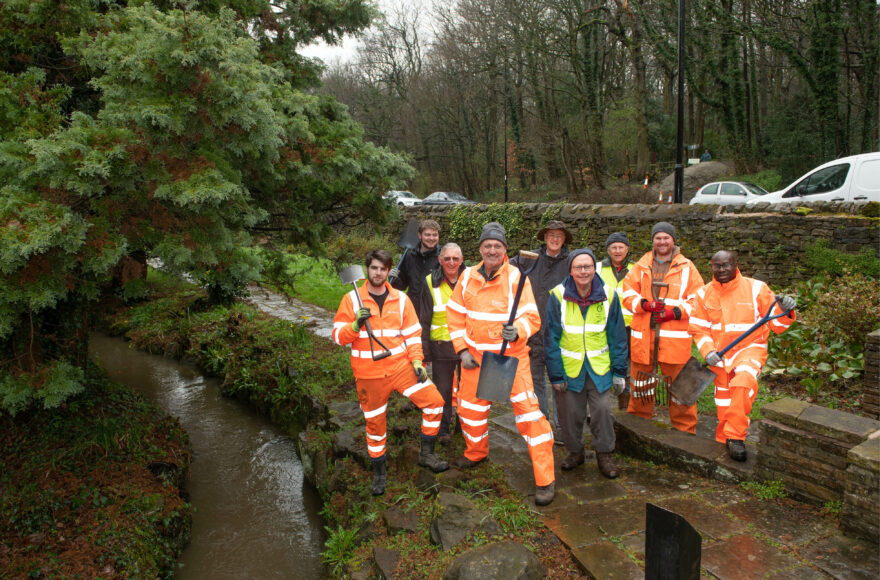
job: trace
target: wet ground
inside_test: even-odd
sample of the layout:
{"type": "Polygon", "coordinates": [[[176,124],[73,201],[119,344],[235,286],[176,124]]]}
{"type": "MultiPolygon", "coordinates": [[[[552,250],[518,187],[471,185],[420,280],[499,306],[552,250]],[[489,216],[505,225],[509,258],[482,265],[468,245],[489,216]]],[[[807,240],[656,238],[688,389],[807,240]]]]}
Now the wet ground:
{"type": "MultiPolygon", "coordinates": [[[[566,455],[563,447],[556,446],[557,496],[550,506],[536,509],[543,514],[545,524],[567,545],[586,572],[597,578],[644,578],[645,504],[649,502],[683,516],[702,536],[701,572],[705,576],[724,579],[768,578],[777,579],[872,579],[880,577],[880,547],[844,536],[839,530],[837,518],[816,508],[790,500],[761,500],[743,490],[741,486],[618,455],[621,477],[610,481],[600,474],[590,453],[585,464],[565,473],[558,466],[566,455]]],[[[618,414],[623,436],[650,439],[654,444],[666,446],[689,461],[700,461],[717,475],[727,473],[729,481],[746,480],[753,461],[735,465],[714,438],[713,417],[701,416],[697,436],[679,436],[662,427],[663,416],[652,422],[618,414]]],[[[516,430],[510,405],[496,404],[491,411],[490,462],[503,466],[509,482],[533,505],[534,481],[525,443],[516,430]]],[[[316,332],[329,337],[333,313],[257,289],[250,300],[256,307],[287,320],[300,320],[313,327],[316,332]]],[[[749,450],[754,451],[754,437],[750,437],[749,450]]]]}

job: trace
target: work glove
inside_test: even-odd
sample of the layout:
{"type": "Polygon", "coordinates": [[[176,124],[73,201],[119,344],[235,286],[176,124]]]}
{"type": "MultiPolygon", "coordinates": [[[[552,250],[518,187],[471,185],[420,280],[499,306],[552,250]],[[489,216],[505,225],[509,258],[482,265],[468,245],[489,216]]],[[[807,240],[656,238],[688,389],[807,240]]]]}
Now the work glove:
{"type": "Polygon", "coordinates": [[[396,267],[392,267],[390,271],[389,270],[389,274],[388,278],[397,280],[400,276],[400,270],[396,267]]]}
{"type": "Polygon", "coordinates": [[[681,310],[677,307],[666,307],[661,311],[652,313],[652,320],[656,323],[661,323],[672,320],[681,320],[681,310]]]}
{"type": "Polygon", "coordinates": [[[352,323],[351,327],[355,332],[359,332],[361,328],[364,324],[367,319],[371,317],[371,313],[369,309],[365,307],[361,307],[356,313],[356,320],[352,323]]]}
{"type": "Polygon", "coordinates": [[[463,368],[468,369],[474,369],[480,366],[472,354],[468,350],[464,350],[459,354],[461,362],[463,368]]]}
{"type": "Polygon", "coordinates": [[[795,309],[797,305],[796,299],[794,297],[786,295],[780,295],[777,297],[781,299],[779,304],[783,311],[787,312],[795,309]]]}
{"type": "Polygon", "coordinates": [[[617,396],[621,395],[626,389],[626,381],[624,377],[613,376],[612,380],[612,384],[613,394],[617,396]]]}
{"type": "Polygon", "coordinates": [[[567,389],[567,382],[562,381],[564,382],[556,383],[552,383],[551,385],[555,393],[560,394],[564,393],[567,389]]]}
{"type": "Polygon", "coordinates": [[[707,355],[705,359],[707,364],[710,366],[715,366],[722,362],[721,356],[715,351],[710,351],[707,355]]]}
{"type": "Polygon", "coordinates": [[[518,331],[514,325],[504,324],[501,334],[501,337],[509,342],[515,342],[518,338],[518,331]]]}
{"type": "Polygon", "coordinates": [[[423,365],[422,360],[414,360],[412,363],[414,370],[419,382],[424,382],[428,381],[428,374],[423,365]]]}
{"type": "Polygon", "coordinates": [[[645,299],[641,299],[641,304],[642,310],[646,312],[660,312],[664,310],[665,306],[663,302],[655,301],[649,301],[645,299]]]}

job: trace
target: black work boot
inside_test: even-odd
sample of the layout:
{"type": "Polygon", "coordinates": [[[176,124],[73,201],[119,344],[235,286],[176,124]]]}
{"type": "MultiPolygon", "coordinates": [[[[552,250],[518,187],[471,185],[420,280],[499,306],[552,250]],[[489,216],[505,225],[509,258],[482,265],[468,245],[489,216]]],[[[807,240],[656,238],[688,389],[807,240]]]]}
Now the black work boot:
{"type": "Polygon", "coordinates": [[[385,458],[384,457],[380,460],[376,460],[372,461],[373,473],[373,480],[371,490],[372,495],[376,496],[383,495],[385,491],[387,476],[387,471],[385,458]]]}
{"type": "Polygon", "coordinates": [[[550,504],[553,500],[555,496],[555,481],[546,486],[536,486],[535,503],[538,506],[545,506],[550,504]]]}
{"type": "Polygon", "coordinates": [[[728,439],[726,442],[728,453],[733,460],[742,462],[746,461],[747,457],[746,449],[743,440],[728,439]]]}
{"type": "Polygon", "coordinates": [[[435,442],[435,438],[427,438],[423,437],[421,440],[421,447],[418,462],[419,466],[427,467],[436,473],[446,471],[449,467],[448,463],[440,459],[434,452],[435,442]]]}

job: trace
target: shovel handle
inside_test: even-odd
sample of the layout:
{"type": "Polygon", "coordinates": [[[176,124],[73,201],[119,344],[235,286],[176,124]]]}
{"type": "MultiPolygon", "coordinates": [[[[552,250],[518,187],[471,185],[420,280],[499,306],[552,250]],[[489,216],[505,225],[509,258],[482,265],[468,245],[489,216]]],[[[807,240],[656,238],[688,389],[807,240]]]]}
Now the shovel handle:
{"type": "MultiPolygon", "coordinates": [[[[399,271],[402,266],[404,260],[409,250],[409,248],[405,248],[403,253],[396,267],[399,271]]],[[[389,276],[388,281],[392,284],[395,280],[396,282],[397,277],[393,277],[389,276]]]]}
{"type": "MultiPolygon", "coordinates": [[[[371,348],[371,356],[374,361],[383,359],[391,355],[391,351],[374,335],[368,318],[364,322],[364,327],[367,333],[371,348]],[[372,343],[374,341],[383,348],[383,352],[378,355],[375,354],[372,343]]],[[[360,308],[363,308],[363,303],[360,297],[356,283],[357,282],[351,282],[360,308]]]]}
{"type": "MultiPolygon", "coordinates": [[[[519,255],[520,259],[517,262],[517,267],[520,272],[520,277],[511,310],[511,313],[507,324],[512,325],[514,323],[518,306],[528,274],[536,267],[537,263],[538,254],[532,252],[520,250],[519,255]],[[525,260],[533,260],[532,265],[526,269],[523,268],[522,263],[525,260]]],[[[503,355],[508,345],[508,341],[504,338],[499,355],[503,355]]]]}
{"type": "Polygon", "coordinates": [[[720,351],[718,351],[718,355],[723,357],[729,350],[738,344],[760,327],[769,321],[789,315],[791,310],[775,315],[771,315],[773,310],[782,299],[778,296],[771,305],[767,313],[752,326],[732,342],[720,351]]]}

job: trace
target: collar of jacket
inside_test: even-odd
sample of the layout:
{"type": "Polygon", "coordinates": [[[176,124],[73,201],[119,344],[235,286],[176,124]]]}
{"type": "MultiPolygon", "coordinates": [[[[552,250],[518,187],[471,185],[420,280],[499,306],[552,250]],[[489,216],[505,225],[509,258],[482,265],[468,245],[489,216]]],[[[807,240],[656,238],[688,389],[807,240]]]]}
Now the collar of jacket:
{"type": "Polygon", "coordinates": [[[602,267],[614,268],[617,270],[624,269],[629,269],[634,263],[630,259],[630,254],[628,253],[623,260],[623,264],[622,268],[615,268],[611,261],[610,257],[607,257],[601,261],[602,267]]]}
{"type": "Polygon", "coordinates": [[[503,261],[500,267],[496,271],[493,276],[489,277],[486,272],[484,262],[482,261],[477,265],[476,270],[483,278],[487,282],[493,280],[499,276],[502,272],[509,264],[509,259],[506,255],[503,257],[503,261]]]}
{"type": "Polygon", "coordinates": [[[423,258],[429,258],[433,256],[439,256],[440,249],[440,245],[439,243],[433,248],[427,251],[423,252],[421,250],[421,244],[420,242],[418,254],[423,258]]]}
{"type": "MultiPolygon", "coordinates": [[[[432,287],[436,288],[440,286],[445,279],[446,281],[446,276],[441,264],[431,271],[432,287]]],[[[462,273],[466,268],[463,262],[462,262],[459,267],[458,273],[460,278],[462,273]]],[[[449,283],[454,288],[455,284],[449,283]]]]}
{"type": "Polygon", "coordinates": [[[600,276],[594,275],[591,285],[591,290],[588,296],[582,297],[578,294],[576,285],[570,274],[563,282],[564,289],[563,298],[567,301],[578,303],[580,306],[585,307],[592,304],[605,301],[606,295],[604,288],[604,284],[600,276]]]}
{"type": "Polygon", "coordinates": [[[741,274],[740,270],[737,268],[734,276],[730,282],[723,284],[719,282],[713,278],[710,284],[716,289],[722,292],[725,292],[736,287],[741,283],[744,278],[741,274]]]}
{"type": "MultiPolygon", "coordinates": [[[[391,286],[386,280],[384,284],[385,287],[388,292],[388,296],[386,301],[391,300],[395,300],[399,298],[399,291],[391,286]]],[[[368,289],[369,280],[366,280],[359,289],[362,299],[369,298],[375,302],[375,300],[370,293],[368,289]]]]}

